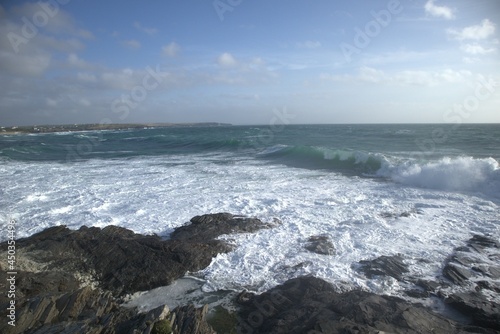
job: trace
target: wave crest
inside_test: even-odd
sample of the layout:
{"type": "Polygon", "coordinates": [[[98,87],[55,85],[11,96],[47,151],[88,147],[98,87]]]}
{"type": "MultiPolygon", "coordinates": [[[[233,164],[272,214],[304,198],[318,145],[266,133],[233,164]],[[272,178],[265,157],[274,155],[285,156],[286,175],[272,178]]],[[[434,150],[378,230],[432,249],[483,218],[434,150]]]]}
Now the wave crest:
{"type": "Polygon", "coordinates": [[[379,170],[387,161],[385,157],[381,154],[376,154],[359,151],[340,150],[336,150],[319,147],[301,146],[277,145],[267,148],[258,154],[259,157],[267,159],[293,167],[298,167],[312,169],[324,169],[341,172],[349,174],[372,174],[379,170]]]}
{"type": "Polygon", "coordinates": [[[494,158],[487,158],[479,159],[467,156],[463,157],[445,157],[439,160],[421,163],[407,161],[403,164],[386,166],[378,171],[377,175],[387,177],[396,182],[407,185],[426,188],[450,191],[471,191],[486,192],[500,196],[500,165],[494,158]]]}

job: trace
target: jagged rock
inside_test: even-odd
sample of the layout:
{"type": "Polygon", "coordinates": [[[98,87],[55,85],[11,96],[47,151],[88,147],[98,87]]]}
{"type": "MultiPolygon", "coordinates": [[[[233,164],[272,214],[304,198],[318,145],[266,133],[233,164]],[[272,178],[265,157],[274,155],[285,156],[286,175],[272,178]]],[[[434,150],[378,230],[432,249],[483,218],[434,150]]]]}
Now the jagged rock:
{"type": "Polygon", "coordinates": [[[429,293],[433,293],[442,285],[439,283],[434,281],[424,280],[419,279],[418,281],[417,279],[416,285],[422,288],[427,292],[429,293]]]}
{"type": "Polygon", "coordinates": [[[172,328],[174,329],[174,333],[206,334],[217,334],[212,328],[206,321],[206,317],[208,310],[207,304],[203,308],[196,309],[191,303],[190,305],[179,307],[174,310],[171,318],[172,328]]]}
{"type": "Polygon", "coordinates": [[[491,328],[496,330],[500,330],[500,304],[488,300],[481,294],[477,292],[469,292],[465,293],[455,293],[446,298],[445,297],[445,302],[456,309],[471,317],[474,325],[487,328],[491,328]]]}
{"type": "Polygon", "coordinates": [[[397,255],[392,256],[381,256],[372,260],[365,260],[359,261],[360,266],[361,264],[360,270],[369,278],[376,276],[390,276],[400,281],[403,279],[403,275],[409,271],[407,265],[403,261],[403,257],[397,255]]]}
{"type": "Polygon", "coordinates": [[[181,240],[193,242],[204,242],[207,240],[214,239],[222,234],[254,232],[260,229],[270,227],[270,225],[266,224],[255,218],[247,218],[239,216],[235,216],[229,213],[220,213],[216,214],[211,214],[196,216],[191,219],[191,224],[177,228],[169,237],[173,240],[181,240]]]}
{"type": "Polygon", "coordinates": [[[309,237],[307,242],[305,246],[306,249],[312,252],[323,255],[335,255],[336,251],[334,246],[332,242],[329,237],[321,235],[317,235],[319,236],[313,236],[309,237]]]}
{"type": "Polygon", "coordinates": [[[453,282],[455,284],[461,285],[465,285],[470,277],[472,276],[472,273],[468,269],[455,265],[451,263],[448,263],[443,270],[443,276],[447,278],[453,282]]]}
{"type": "Polygon", "coordinates": [[[380,333],[384,332],[395,333],[460,333],[461,325],[437,315],[418,305],[412,305],[405,301],[395,297],[381,296],[371,293],[357,290],[343,293],[337,293],[332,285],[320,279],[311,277],[302,277],[288,281],[284,284],[262,294],[253,296],[252,300],[243,306],[239,319],[239,333],[380,333]]]}
{"type": "Polygon", "coordinates": [[[475,235],[467,241],[467,245],[456,248],[454,253],[450,257],[443,270],[443,276],[455,284],[461,286],[460,292],[454,291],[441,293],[445,302],[449,306],[458,311],[471,318],[474,325],[484,328],[488,328],[500,330],[500,304],[491,299],[491,294],[500,293],[500,287],[497,281],[500,276],[500,268],[498,264],[497,258],[500,258],[500,244],[495,240],[487,236],[475,235]]]}
{"type": "MultiPolygon", "coordinates": [[[[64,226],[53,227],[17,242],[17,248],[29,254],[31,261],[46,264],[47,269],[41,277],[34,277],[34,282],[38,280],[45,289],[52,289],[51,285],[68,285],[74,288],[74,283],[69,277],[63,278],[64,273],[79,273],[91,277],[103,288],[112,291],[116,296],[151,289],[169,284],[189,271],[193,272],[205,268],[217,254],[230,251],[231,247],[225,242],[213,239],[222,234],[253,231],[268,226],[257,219],[249,218],[236,218],[229,214],[215,214],[195,217],[193,224],[176,229],[170,240],[163,240],[156,235],[148,236],[139,235],[127,229],[115,226],[108,226],[102,229],[94,227],[82,227],[76,231],[71,230],[64,226]],[[57,272],[56,276],[65,282],[52,278],[53,282],[43,279],[43,275],[52,275],[51,270],[57,272]]],[[[36,284],[27,284],[26,291],[36,288],[36,284]]]]}
{"type": "MultiPolygon", "coordinates": [[[[222,252],[228,252],[232,247],[220,240],[214,240],[218,235],[240,232],[248,232],[270,226],[257,219],[237,217],[225,213],[194,217],[191,225],[183,227],[168,240],[163,240],[156,235],[144,236],[114,225],[103,228],[83,227],[75,231],[63,226],[52,227],[30,237],[16,241],[16,255],[21,266],[16,278],[16,327],[12,328],[5,322],[0,323],[0,333],[33,333],[150,333],[155,323],[168,316],[172,324],[176,326],[175,334],[203,334],[213,333],[213,329],[205,322],[206,308],[198,309],[191,305],[170,312],[164,307],[142,314],[120,307],[114,299],[125,294],[151,289],[169,284],[189,271],[197,271],[209,265],[213,257],[222,252]]],[[[0,289],[6,292],[6,270],[1,270],[0,275],[0,289]]],[[[10,301],[5,294],[0,294],[0,307],[5,310],[10,301]]],[[[6,249],[4,242],[1,249],[6,249]]]]}
{"type": "Polygon", "coordinates": [[[480,252],[485,248],[500,248],[500,243],[497,241],[489,237],[479,235],[475,235],[468,241],[468,245],[472,247],[476,250],[480,252]]]}

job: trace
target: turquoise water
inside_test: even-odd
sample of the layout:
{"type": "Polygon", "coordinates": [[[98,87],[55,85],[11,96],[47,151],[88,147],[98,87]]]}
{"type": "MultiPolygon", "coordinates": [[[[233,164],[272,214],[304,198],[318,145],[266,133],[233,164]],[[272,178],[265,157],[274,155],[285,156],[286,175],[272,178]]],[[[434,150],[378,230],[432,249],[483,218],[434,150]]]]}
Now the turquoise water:
{"type": "Polygon", "coordinates": [[[268,156],[275,158],[286,158],[298,161],[313,158],[320,152],[344,154],[355,152],[412,158],[428,159],[444,157],[467,156],[478,158],[500,158],[500,125],[468,125],[299,125],[275,126],[179,127],[113,131],[99,131],[0,136],[0,158],[24,161],[69,161],[83,159],[111,159],[124,157],[206,153],[223,151],[240,155],[254,154],[257,158],[261,153],[272,152],[268,156]]]}
{"type": "Polygon", "coordinates": [[[369,281],[353,269],[357,261],[383,255],[403,254],[411,266],[412,276],[426,279],[438,276],[446,258],[454,248],[462,245],[474,234],[485,234],[500,239],[500,125],[319,125],[179,127],[114,131],[96,131],[22,135],[0,135],[0,228],[5,231],[7,222],[16,218],[17,237],[25,237],[54,225],[66,225],[70,227],[119,225],[146,234],[155,233],[167,238],[173,229],[186,223],[195,215],[222,211],[256,217],[268,222],[277,222],[274,228],[247,235],[232,235],[224,237],[236,246],[232,253],[217,256],[209,267],[196,275],[205,280],[204,289],[210,291],[225,289],[264,291],[293,277],[310,274],[335,283],[343,282],[377,292],[398,295],[402,286],[382,278],[369,281]],[[311,235],[327,235],[333,240],[337,251],[334,257],[307,252],[303,246],[311,235]]]}

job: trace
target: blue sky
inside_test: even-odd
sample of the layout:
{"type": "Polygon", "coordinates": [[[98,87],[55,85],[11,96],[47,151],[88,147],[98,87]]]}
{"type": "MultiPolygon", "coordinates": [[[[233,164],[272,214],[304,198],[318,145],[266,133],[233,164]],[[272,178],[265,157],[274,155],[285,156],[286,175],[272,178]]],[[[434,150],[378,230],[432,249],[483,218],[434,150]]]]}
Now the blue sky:
{"type": "Polygon", "coordinates": [[[7,1],[0,4],[0,126],[48,124],[161,122],[224,122],[236,124],[270,124],[278,114],[285,115],[287,123],[434,123],[500,122],[500,0],[455,1],[437,0],[307,1],[303,0],[115,1],[73,0],[7,1]]]}

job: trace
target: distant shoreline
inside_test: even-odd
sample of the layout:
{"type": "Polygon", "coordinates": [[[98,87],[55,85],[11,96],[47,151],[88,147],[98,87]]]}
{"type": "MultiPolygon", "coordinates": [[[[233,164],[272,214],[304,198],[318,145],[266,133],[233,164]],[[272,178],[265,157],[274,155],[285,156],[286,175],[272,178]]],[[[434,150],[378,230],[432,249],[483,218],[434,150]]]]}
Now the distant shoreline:
{"type": "Polygon", "coordinates": [[[215,127],[220,126],[230,126],[233,124],[213,122],[203,122],[199,123],[141,123],[119,124],[100,124],[96,123],[92,124],[81,124],[59,125],[24,126],[0,127],[0,135],[2,134],[6,135],[31,133],[44,133],[67,132],[89,131],[100,130],[124,130],[129,129],[152,128],[177,127],[198,127],[211,126],[215,127]]]}

